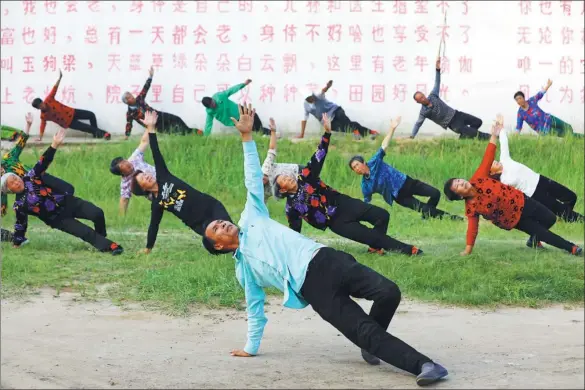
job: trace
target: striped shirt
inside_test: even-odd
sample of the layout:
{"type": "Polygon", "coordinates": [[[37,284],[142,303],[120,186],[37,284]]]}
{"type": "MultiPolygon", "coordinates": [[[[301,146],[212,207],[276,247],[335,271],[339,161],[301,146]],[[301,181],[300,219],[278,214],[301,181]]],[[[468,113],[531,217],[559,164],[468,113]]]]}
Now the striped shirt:
{"type": "Polygon", "coordinates": [[[411,136],[413,137],[417,134],[425,119],[429,119],[445,129],[447,129],[456,112],[455,110],[442,101],[439,96],[440,80],[440,70],[436,70],[436,75],[434,87],[428,98],[431,104],[428,106],[422,105],[419,115],[419,117],[413,128],[411,136]]]}

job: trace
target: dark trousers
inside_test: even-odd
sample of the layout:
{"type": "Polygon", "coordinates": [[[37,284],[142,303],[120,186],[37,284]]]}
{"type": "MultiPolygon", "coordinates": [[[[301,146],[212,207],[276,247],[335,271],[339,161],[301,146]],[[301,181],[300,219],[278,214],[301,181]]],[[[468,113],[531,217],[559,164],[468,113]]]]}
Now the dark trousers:
{"type": "Polygon", "coordinates": [[[107,239],[106,225],[104,213],[100,208],[89,202],[74,196],[68,196],[63,210],[51,221],[47,223],[51,227],[70,234],[83,240],[103,252],[110,250],[113,242],[107,239]],[[94,230],[77,220],[84,219],[92,221],[94,225],[94,230]]]}
{"type": "Polygon", "coordinates": [[[566,222],[584,222],[584,216],[574,211],[574,208],[577,201],[577,195],[572,191],[558,182],[541,175],[535,191],[531,198],[541,203],[566,222]]]}
{"type": "Polygon", "coordinates": [[[395,202],[402,206],[422,213],[423,217],[441,218],[444,216],[449,214],[436,208],[440,199],[440,191],[437,189],[421,181],[407,177],[407,178],[403,186],[398,193],[395,202]],[[414,197],[415,195],[429,198],[428,202],[424,203],[414,197]]]}
{"type": "Polygon", "coordinates": [[[519,221],[515,228],[530,235],[534,242],[542,241],[558,248],[571,252],[574,244],[551,232],[550,229],[556,222],[556,217],[554,213],[540,203],[530,197],[524,196],[525,200],[524,208],[519,221]]]}
{"type": "Polygon", "coordinates": [[[360,243],[365,244],[374,249],[382,249],[401,252],[407,254],[412,254],[413,246],[406,244],[394,239],[386,234],[389,222],[390,216],[388,212],[381,208],[350,197],[343,194],[338,194],[336,198],[337,212],[331,220],[328,227],[335,233],[341,236],[360,243]],[[360,222],[367,222],[375,226],[372,228],[368,227],[360,222]]]}
{"type": "Polygon", "coordinates": [[[262,122],[257,113],[255,113],[253,124],[253,130],[256,131],[261,131],[264,133],[262,134],[269,135],[270,133],[270,129],[264,127],[262,122]]]}
{"type": "Polygon", "coordinates": [[[193,129],[186,125],[186,123],[179,117],[175,115],[164,112],[157,111],[158,116],[157,121],[155,125],[158,131],[162,133],[175,134],[179,133],[183,135],[192,133],[193,129]]]}
{"type": "Polygon", "coordinates": [[[371,130],[361,125],[360,123],[350,120],[345,113],[342,107],[338,107],[334,113],[334,118],[331,122],[331,127],[332,131],[339,132],[352,132],[356,130],[363,136],[370,134],[371,130]]]}
{"type": "Polygon", "coordinates": [[[474,116],[457,110],[448,127],[456,133],[460,135],[459,139],[468,139],[473,138],[484,139],[488,139],[492,136],[487,133],[479,132],[478,130],[482,125],[482,120],[474,116]]]}
{"type": "Polygon", "coordinates": [[[94,138],[103,138],[107,132],[98,128],[97,121],[96,117],[94,113],[90,111],[79,109],[75,109],[74,112],[73,119],[69,127],[69,128],[92,134],[94,138]],[[85,120],[90,122],[90,124],[85,123],[80,121],[85,120]]]}
{"type": "Polygon", "coordinates": [[[75,188],[69,183],[61,179],[46,173],[43,173],[43,181],[46,186],[52,189],[56,193],[70,195],[74,195],[75,188]]]}
{"type": "Polygon", "coordinates": [[[0,237],[2,242],[12,242],[13,240],[13,233],[8,230],[1,228],[1,233],[0,237]]]}
{"type": "Polygon", "coordinates": [[[393,366],[416,375],[420,374],[422,365],[432,361],[401,340],[388,333],[387,329],[399,305],[401,298],[401,292],[395,283],[371,269],[357,262],[354,257],[346,253],[329,248],[322,248],[310,262],[304,282],[300,292],[303,297],[322,318],[332,325],[354,344],[393,366]],[[360,305],[350,298],[364,298],[373,302],[369,315],[364,312],[360,305]]]}

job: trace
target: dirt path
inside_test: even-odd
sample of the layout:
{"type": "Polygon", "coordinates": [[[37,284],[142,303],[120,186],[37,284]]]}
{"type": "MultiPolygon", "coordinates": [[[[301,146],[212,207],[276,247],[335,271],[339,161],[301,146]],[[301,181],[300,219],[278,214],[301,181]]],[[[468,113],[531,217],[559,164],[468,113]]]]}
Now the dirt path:
{"type": "MultiPolygon", "coordinates": [[[[1,388],[319,388],[416,388],[412,377],[385,364],[372,368],[361,360],[358,350],[333,328],[318,318],[310,308],[300,311],[283,309],[278,300],[272,300],[267,309],[268,322],[260,355],[254,358],[231,358],[229,349],[243,347],[246,334],[245,313],[230,311],[206,311],[188,318],[173,318],[140,310],[125,311],[107,302],[78,302],[75,294],[65,293],[57,297],[47,290],[25,302],[13,300],[2,301],[1,358],[1,388]]],[[[439,384],[439,388],[584,388],[584,309],[547,308],[542,310],[508,309],[491,312],[442,307],[405,301],[390,328],[395,334],[446,366],[450,371],[449,379],[439,384]]]]}

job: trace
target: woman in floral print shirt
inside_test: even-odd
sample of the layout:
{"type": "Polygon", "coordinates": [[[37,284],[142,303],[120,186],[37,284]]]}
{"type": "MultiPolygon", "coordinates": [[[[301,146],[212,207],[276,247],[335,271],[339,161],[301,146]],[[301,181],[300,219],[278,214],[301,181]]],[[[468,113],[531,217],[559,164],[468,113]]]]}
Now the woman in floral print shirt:
{"type": "Polygon", "coordinates": [[[277,198],[287,197],[286,212],[290,228],[301,233],[303,219],[317,229],[323,230],[330,229],[338,235],[369,246],[369,251],[382,254],[386,250],[397,251],[405,254],[414,255],[422,254],[422,250],[394,239],[386,234],[389,221],[389,214],[386,210],[340,193],[327,185],[321,180],[320,175],[328,150],[331,134],[331,126],[327,114],[323,114],[323,124],[325,132],[316,151],[307,165],[296,177],[286,174],[281,174],[275,177],[274,194],[277,198]],[[362,225],[362,221],[372,224],[373,228],[362,225]]]}
{"type": "Polygon", "coordinates": [[[450,200],[460,200],[465,199],[466,213],[468,224],[466,247],[462,255],[468,255],[472,252],[478,232],[479,220],[480,215],[489,220],[495,225],[505,230],[518,229],[530,235],[527,245],[531,247],[538,246],[542,241],[575,255],[582,255],[582,249],[550,231],[556,220],[556,216],[547,208],[538,202],[528,197],[516,188],[506,185],[490,177],[490,169],[494,160],[498,136],[503,126],[503,117],[499,115],[492,129],[492,134],[481,164],[470,180],[452,178],[445,183],[444,190],[446,197],[450,200]]]}
{"type": "Polygon", "coordinates": [[[2,192],[9,192],[20,195],[14,204],[16,215],[15,231],[13,238],[14,247],[18,248],[24,241],[28,225],[28,215],[36,216],[50,227],[60,230],[75,236],[89,243],[102,252],[110,252],[114,255],[122,254],[123,250],[121,246],[107,239],[104,211],[91,203],[69,194],[63,193],[47,185],[45,172],[51,163],[57,149],[65,138],[66,129],[62,129],[55,134],[52,144],[45,152],[34,167],[22,178],[13,173],[5,173],[2,177],[2,192]],[[80,219],[88,219],[94,223],[95,230],[77,220],[80,219]]]}

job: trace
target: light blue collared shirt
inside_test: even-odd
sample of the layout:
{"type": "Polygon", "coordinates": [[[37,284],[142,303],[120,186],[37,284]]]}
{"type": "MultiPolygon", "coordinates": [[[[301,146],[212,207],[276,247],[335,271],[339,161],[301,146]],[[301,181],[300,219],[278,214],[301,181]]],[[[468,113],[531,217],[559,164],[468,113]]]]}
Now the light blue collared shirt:
{"type": "Polygon", "coordinates": [[[307,121],[310,114],[314,116],[318,121],[322,123],[322,116],[326,112],[331,122],[335,116],[335,112],[339,106],[331,101],[327,100],[324,93],[321,92],[317,94],[313,93],[315,100],[312,104],[304,100],[304,120],[307,121]]]}
{"type": "Polygon", "coordinates": [[[245,291],[248,320],[248,339],[244,350],[251,355],[257,354],[267,319],[264,313],[265,294],[263,288],[275,287],[284,293],[283,306],[300,310],[308,305],[300,294],[309,264],[317,250],[325,246],[306,237],[271,219],[264,201],[263,175],[255,141],[243,142],[244,159],[245,185],[247,189],[247,200],[239,222],[239,246],[234,255],[236,262],[236,277],[245,291]]]}

